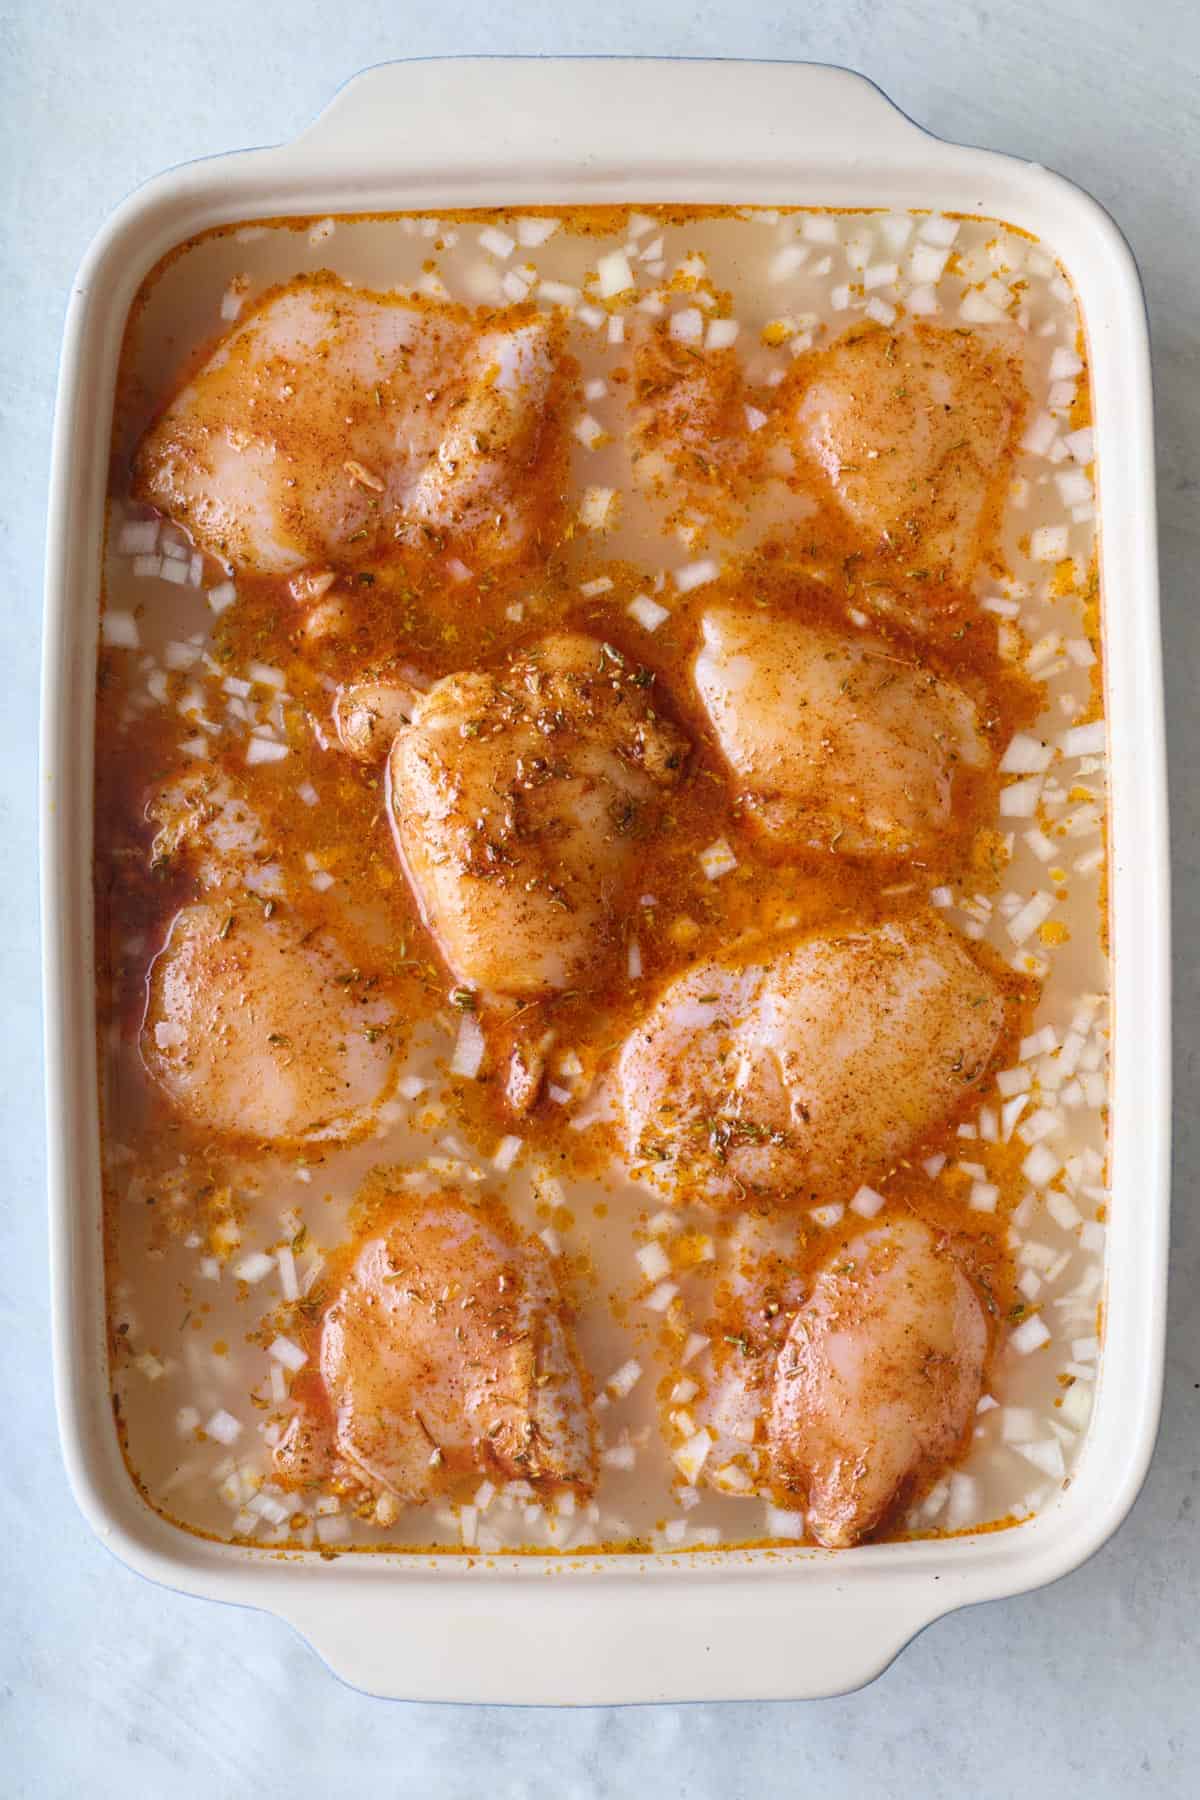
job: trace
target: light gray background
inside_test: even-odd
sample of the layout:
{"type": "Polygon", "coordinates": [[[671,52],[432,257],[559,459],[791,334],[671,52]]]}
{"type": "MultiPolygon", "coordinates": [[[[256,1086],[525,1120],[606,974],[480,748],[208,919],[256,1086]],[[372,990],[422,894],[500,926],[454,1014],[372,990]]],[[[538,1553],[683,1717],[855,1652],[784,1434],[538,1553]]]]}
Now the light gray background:
{"type": "Polygon", "coordinates": [[[0,1105],[0,1321],[4,1385],[0,1423],[0,1791],[18,1796],[233,1796],[372,1792],[409,1797],[755,1796],[1182,1795],[1200,1786],[1200,1544],[1197,1540],[1200,1228],[1193,1194],[1200,1158],[1193,1104],[1200,1019],[1196,956],[1200,634],[1196,605],[1200,275],[1196,196],[1200,154],[1200,13],[1195,0],[823,0],[756,8],[745,0],[443,0],[420,8],[374,0],[201,0],[197,5],[9,0],[0,7],[0,168],[3,246],[0,388],[4,435],[0,499],[0,855],[0,1105]],[[1176,891],[1177,1121],[1175,1240],[1166,1408],[1158,1453],[1143,1496],[1119,1536],[1084,1569],[1039,1595],[975,1610],[936,1624],[867,1692],[827,1703],[549,1712],[386,1704],[346,1690],[282,1623],[158,1591],[116,1564],[90,1535],[67,1492],[52,1417],[47,1335],[34,800],[41,565],[51,407],[65,295],[87,242],[110,209],[139,181],[180,160],[292,136],[357,68],[391,57],[467,52],[729,55],[824,60],[863,69],[920,123],[951,139],[1020,153],[1063,171],[1099,197],[1129,234],[1146,280],[1154,330],[1176,891]]]}

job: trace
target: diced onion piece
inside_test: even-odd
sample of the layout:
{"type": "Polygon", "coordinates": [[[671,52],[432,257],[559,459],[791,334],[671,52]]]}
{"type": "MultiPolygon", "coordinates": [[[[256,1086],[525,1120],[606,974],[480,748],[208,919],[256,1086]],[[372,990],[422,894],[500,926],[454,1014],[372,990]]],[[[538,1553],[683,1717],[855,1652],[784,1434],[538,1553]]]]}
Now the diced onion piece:
{"type": "Polygon", "coordinates": [[[719,565],[713,558],[706,558],[675,570],[673,579],[677,590],[682,593],[689,592],[716,579],[719,574],[719,565]]]}
{"type": "Polygon", "coordinates": [[[1081,374],[1084,364],[1073,350],[1061,346],[1055,348],[1051,357],[1048,373],[1050,381],[1058,381],[1081,374]]]}
{"type": "Polygon", "coordinates": [[[1036,414],[1026,431],[1022,443],[1022,448],[1032,455],[1039,456],[1048,455],[1057,438],[1057,424],[1052,415],[1047,412],[1036,414]]]}
{"type": "Polygon", "coordinates": [[[585,448],[593,449],[607,438],[607,434],[599,421],[586,412],[576,422],[573,428],[573,434],[585,448]]]}
{"type": "Polygon", "coordinates": [[[588,530],[599,531],[607,530],[615,523],[619,510],[619,494],[612,487],[586,486],[582,493],[578,516],[581,524],[588,530]]]}
{"type": "Polygon", "coordinates": [[[959,229],[959,222],[939,214],[934,214],[925,219],[919,229],[918,235],[923,241],[945,247],[952,245],[957,237],[959,229]]]}
{"type": "Polygon", "coordinates": [[[767,1535],[774,1538],[802,1539],[805,1531],[805,1514],[800,1511],[781,1509],[769,1503],[766,1507],[766,1525],[767,1535]]]}
{"type": "Polygon", "coordinates": [[[874,1218],[885,1204],[885,1198],[869,1186],[863,1185],[857,1191],[849,1203],[851,1211],[865,1218],[874,1218]]]}
{"type": "Polygon", "coordinates": [[[1037,527],[1030,536],[1030,555],[1033,560],[1039,562],[1056,563],[1062,560],[1068,555],[1069,543],[1069,527],[1062,525],[1037,527]]]}
{"type": "Polygon", "coordinates": [[[1062,1131],[1064,1122],[1059,1114],[1045,1107],[1040,1107],[1032,1114],[1021,1127],[1018,1135],[1026,1145],[1031,1146],[1047,1137],[1062,1131]]]}
{"type": "Polygon", "coordinates": [[[1027,1355],[1040,1348],[1050,1341],[1051,1334],[1040,1314],[1033,1314],[1021,1322],[1010,1335],[1009,1342],[1012,1348],[1020,1355],[1027,1355]]]}
{"type": "Polygon", "coordinates": [[[647,1307],[656,1312],[665,1312],[679,1292],[678,1285],[670,1281],[663,1281],[646,1296],[644,1303],[647,1307]]]}
{"type": "Polygon", "coordinates": [[[1093,1400],[1093,1389],[1088,1382],[1077,1379],[1069,1389],[1063,1394],[1059,1411],[1060,1416],[1071,1429],[1081,1433],[1085,1428],[1091,1415],[1093,1400]]]}
{"type": "Polygon", "coordinates": [[[218,1409],[209,1419],[204,1428],[207,1436],[224,1445],[233,1445],[243,1430],[242,1423],[224,1409],[218,1409]]]}
{"type": "Polygon", "coordinates": [[[105,611],[101,619],[101,640],[106,647],[136,649],[140,644],[140,635],[137,622],[132,612],[122,611],[105,611]]]}
{"type": "Polygon", "coordinates": [[[1061,1446],[1056,1438],[1021,1444],[1016,1447],[1019,1453],[1035,1466],[1051,1477],[1061,1479],[1065,1474],[1065,1463],[1061,1446]]]}
{"type": "Polygon", "coordinates": [[[1004,322],[1007,315],[1003,309],[988,299],[982,292],[970,290],[964,296],[959,309],[959,316],[970,323],[999,324],[1004,322]]]}
{"type": "Polygon", "coordinates": [[[631,1443],[621,1443],[605,1447],[600,1454],[601,1466],[628,1470],[634,1468],[636,1461],[636,1449],[631,1443]]]}
{"type": "Polygon", "coordinates": [[[509,1134],[500,1140],[492,1156],[492,1166],[501,1173],[505,1173],[512,1169],[523,1146],[523,1141],[520,1137],[509,1134]]]}
{"type": "Polygon", "coordinates": [[[674,313],[670,318],[668,330],[673,341],[694,344],[700,342],[704,329],[704,317],[697,307],[689,307],[674,313]]]}
{"type": "Polygon", "coordinates": [[[490,225],[479,232],[478,241],[481,248],[501,260],[506,260],[512,253],[516,246],[516,240],[508,234],[497,227],[490,225]]]}
{"type": "Polygon", "coordinates": [[[451,1073],[459,1078],[476,1079],[483,1064],[486,1046],[482,1025],[474,1013],[468,1012],[462,1017],[450,1066],[451,1073]]]}
{"type": "Polygon", "coordinates": [[[1000,1422],[1001,1437],[1005,1443],[1014,1444],[1032,1441],[1037,1430],[1037,1418],[1032,1409],[1027,1407],[1011,1405],[1002,1410],[1000,1422]]]}
{"type": "Polygon", "coordinates": [[[516,222],[517,240],[523,247],[536,248],[545,244],[558,230],[560,222],[557,218],[533,217],[521,217],[516,222]]]}
{"type": "Polygon", "coordinates": [[[1106,748],[1106,733],[1104,720],[1096,720],[1086,724],[1073,727],[1063,733],[1059,740],[1059,747],[1063,754],[1068,757],[1102,755],[1106,748]]]}
{"type": "Polygon", "coordinates": [[[699,854],[699,860],[706,878],[711,881],[721,878],[738,867],[738,861],[733,851],[725,839],[721,837],[699,854]]]}
{"type": "Polygon", "coordinates": [[[638,594],[627,608],[629,615],[646,630],[653,632],[671,616],[669,610],[645,594],[638,594]]]}
{"type": "Polygon", "coordinates": [[[299,1287],[296,1271],[294,1254],[290,1246],[284,1245],[275,1253],[280,1275],[281,1292],[284,1300],[290,1302],[299,1299],[299,1287]]]}
{"type": "Polygon", "coordinates": [[[844,1205],[840,1203],[828,1203],[811,1208],[809,1215],[818,1226],[828,1229],[839,1223],[844,1215],[844,1205]]]}
{"type": "Polygon", "coordinates": [[[1039,889],[1006,924],[1006,931],[1013,944],[1022,944],[1033,934],[1050,915],[1056,902],[1053,895],[1039,889]]]}
{"type": "Polygon", "coordinates": [[[972,1184],[968,1197],[968,1205],[971,1210],[988,1213],[995,1212],[999,1196],[999,1189],[997,1185],[976,1179],[972,1184]]]}
{"type": "Polygon", "coordinates": [[[264,1252],[252,1252],[233,1266],[233,1273],[236,1278],[249,1284],[256,1284],[265,1278],[277,1266],[274,1256],[264,1252]]]}
{"type": "Polygon", "coordinates": [[[1030,734],[1018,731],[1010,741],[998,766],[1001,773],[1025,775],[1043,772],[1053,759],[1053,748],[1030,734]]]}
{"type": "Polygon", "coordinates": [[[839,230],[836,218],[827,214],[813,214],[804,219],[800,228],[800,235],[809,242],[830,245],[839,243],[839,230]]]}
{"type": "Polygon", "coordinates": [[[774,256],[768,265],[767,278],[770,283],[777,284],[788,279],[802,267],[810,252],[804,244],[791,243],[782,247],[774,256]]]}
{"type": "Polygon", "coordinates": [[[1085,427],[1065,435],[1062,441],[1072,458],[1081,465],[1086,465],[1094,461],[1094,432],[1092,427],[1085,427]]]}
{"type": "Polygon", "coordinates": [[[639,1248],[634,1254],[646,1282],[654,1284],[670,1274],[671,1266],[670,1259],[658,1243],[651,1243],[639,1248]]]}
{"type": "Polygon", "coordinates": [[[954,1472],[949,1479],[949,1496],[946,1510],[945,1523],[948,1530],[959,1530],[980,1518],[982,1509],[979,1483],[974,1477],[962,1472],[954,1472]]]}
{"type": "Polygon", "coordinates": [[[1036,1143],[1022,1163],[1021,1167],[1026,1179],[1035,1187],[1045,1186],[1057,1175],[1062,1166],[1061,1159],[1046,1143],[1036,1143]]]}
{"type": "Polygon", "coordinates": [[[999,798],[999,810],[1001,815],[1007,817],[1026,818],[1035,817],[1044,784],[1044,778],[1040,775],[1032,775],[1011,783],[1001,790],[999,798]]]}
{"type": "Polygon", "coordinates": [[[274,739],[258,736],[252,736],[247,744],[246,763],[251,766],[280,761],[289,756],[289,746],[274,739]]]}
{"type": "Polygon", "coordinates": [[[635,287],[635,279],[628,258],[622,250],[616,250],[598,259],[597,268],[600,295],[604,298],[613,298],[635,287]]]}
{"type": "Polygon", "coordinates": [[[768,421],[768,414],[751,405],[745,405],[745,416],[748,427],[751,432],[758,432],[768,421]]]}
{"type": "Polygon", "coordinates": [[[1017,1123],[1029,1101],[1028,1093],[1020,1093],[1004,1102],[1001,1109],[1001,1131],[1003,1141],[1008,1142],[1017,1123]]]}
{"type": "Polygon", "coordinates": [[[161,521],[156,518],[137,520],[126,520],[121,526],[116,546],[118,554],[131,556],[153,553],[157,545],[161,521]]]}
{"type": "Polygon", "coordinates": [[[605,1384],[609,1392],[619,1398],[626,1398],[637,1385],[643,1373],[642,1365],[635,1359],[629,1359],[618,1368],[605,1384]]]}
{"type": "Polygon", "coordinates": [[[673,1460],[687,1482],[694,1485],[711,1450],[712,1440],[706,1428],[701,1428],[673,1453],[673,1460]]]}
{"type": "Polygon", "coordinates": [[[738,338],[740,327],[736,320],[723,318],[710,320],[705,339],[706,349],[715,351],[731,348],[738,338]]]}
{"type": "Polygon", "coordinates": [[[285,1336],[280,1335],[276,1337],[268,1347],[268,1355],[292,1373],[298,1372],[308,1361],[307,1353],[298,1345],[285,1336]]]}

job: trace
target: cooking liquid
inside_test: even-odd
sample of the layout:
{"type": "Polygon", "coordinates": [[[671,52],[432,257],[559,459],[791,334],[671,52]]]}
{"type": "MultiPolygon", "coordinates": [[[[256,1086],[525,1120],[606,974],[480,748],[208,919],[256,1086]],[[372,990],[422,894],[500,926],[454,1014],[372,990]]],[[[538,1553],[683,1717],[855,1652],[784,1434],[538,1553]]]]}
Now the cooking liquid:
{"type": "MultiPolygon", "coordinates": [[[[696,1383],[695,1415],[723,1359],[720,1316],[747,1245],[744,1218],[678,1209],[613,1163],[604,1103],[606,1057],[667,976],[743,934],[901,910],[929,894],[929,874],[776,862],[737,825],[726,776],[687,674],[705,605],[745,591],[780,612],[819,618],[877,605],[857,566],[857,541],[833,509],[796,494],[787,460],[764,463],[748,512],[734,504],[720,464],[665,472],[666,501],[632,480],[626,421],[638,380],[633,343],[685,308],[736,320],[746,402],[761,419],[804,356],[858,323],[879,327],[934,298],[933,323],[987,332],[1013,320],[1029,396],[993,566],[982,565],[972,595],[922,594],[928,659],[990,699],[1001,744],[1018,728],[1051,742],[1099,712],[1098,609],[1083,332],[1068,281],[1040,246],[992,221],[873,215],[603,211],[561,215],[549,241],[501,256],[480,246],[481,229],[534,237],[506,215],[372,218],[229,228],[184,246],[146,281],[127,331],[115,425],[97,733],[98,1005],[113,1392],[128,1466],[151,1504],[186,1528],[264,1545],[687,1548],[795,1537],[799,1524],[763,1499],[684,1483],[672,1456],[695,1421],[670,1400],[680,1378],[696,1383]],[[557,540],[495,577],[434,557],[354,572],[355,642],[305,646],[285,581],[229,575],[165,524],[149,557],[121,553],[122,528],[150,515],[128,501],[131,453],[147,423],[242,307],[276,282],[328,269],[357,286],[439,292],[473,307],[512,305],[531,267],[527,305],[562,307],[577,377],[564,406],[571,478],[557,540]],[[488,663],[561,624],[589,631],[655,673],[659,697],[697,745],[689,776],[646,860],[606,987],[549,1005],[551,1092],[528,1120],[505,1115],[497,1067],[468,1082],[447,1073],[462,1015],[409,896],[388,833],[382,771],[324,747],[332,688],[374,661],[398,654],[429,678],[488,663]],[[400,1192],[492,1192],[553,1251],[596,1391],[603,1461],[594,1503],[544,1509],[523,1485],[403,1512],[383,1529],[360,1492],[278,1490],[270,1452],[292,1413],[291,1379],[265,1351],[281,1332],[314,1356],[331,1255],[350,1236],[352,1203],[369,1172],[386,1167],[400,1192]],[[219,771],[260,817],[278,903],[307,925],[331,925],[408,1025],[397,1085],[366,1141],[279,1154],[206,1136],[177,1117],[147,1077],[138,1048],[148,965],[195,884],[184,863],[153,864],[147,802],[168,781],[199,766],[219,771]],[[585,282],[601,256],[627,245],[637,292],[603,303],[585,282]],[[246,763],[253,729],[289,747],[278,762],[246,763]],[[649,1242],[662,1246],[672,1295],[634,1259],[649,1242]],[[710,880],[700,853],[727,843],[737,866],[710,880]],[[627,608],[647,595],[669,615],[650,631],[627,608]],[[1062,526],[1068,546],[1050,560],[1039,528],[1062,526]],[[234,1274],[257,1251],[275,1259],[257,1280],[234,1274]],[[633,1359],[642,1370],[629,1392],[605,1384],[633,1359]],[[241,1427],[227,1444],[206,1428],[221,1413],[241,1427]],[[918,282],[952,233],[943,274],[918,282]],[[286,1300],[288,1251],[299,1298],[286,1300]]],[[[1028,1518],[1069,1475],[1090,1412],[1103,1267],[1107,978],[1104,952],[1103,753],[1057,757],[1031,817],[992,811],[988,832],[961,832],[932,897],[1005,971],[1021,1023],[988,1075],[914,1161],[875,1186],[966,1240],[993,1304],[998,1344],[971,1445],[957,1470],[892,1522],[892,1536],[1028,1518]],[[1060,1171],[1032,1183],[1020,1126],[1045,1110],[1060,1171]],[[1014,1131],[1001,1110],[1023,1084],[1032,1094],[1014,1131]],[[1026,933],[1018,909],[1043,893],[1047,917],[1026,933]],[[1036,1315],[1050,1340],[1022,1354],[1036,1315]]],[[[863,1222],[801,1210],[749,1228],[755,1247],[778,1244],[801,1273],[863,1222]]]]}

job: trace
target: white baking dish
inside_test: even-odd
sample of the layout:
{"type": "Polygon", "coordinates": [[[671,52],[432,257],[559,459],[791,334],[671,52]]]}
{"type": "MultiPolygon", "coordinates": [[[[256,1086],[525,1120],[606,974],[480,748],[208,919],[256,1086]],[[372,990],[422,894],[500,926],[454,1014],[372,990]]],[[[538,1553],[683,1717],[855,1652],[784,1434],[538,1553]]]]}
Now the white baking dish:
{"type": "Polygon", "coordinates": [[[103,1540],[137,1571],[186,1592],[264,1607],[293,1622],[345,1678],[376,1693],[414,1698],[565,1702],[832,1695],[871,1679],[924,1624],[961,1605],[1034,1588],[1077,1566],[1117,1528],[1136,1496],[1154,1444],[1162,1373],[1169,1168],[1168,878],[1148,343],[1134,261],[1111,220],[1077,188],[1034,165],[941,143],[915,128],[864,79],[830,67],[751,64],[470,60],[384,66],[356,78],[296,143],[188,165],[158,178],[122,205],[92,245],[71,295],[61,372],[49,518],[43,734],[43,828],[50,1195],[57,1399],[67,1466],[81,1506],[103,1540]],[[870,1546],[851,1551],[730,1551],[701,1556],[525,1557],[291,1556],[206,1541],[170,1525],[141,1500],[123,1464],[113,1424],[106,1361],[93,1005],[91,835],[93,693],[102,524],[115,372],[126,312],[145,273],[173,245],[208,226],[261,216],[606,201],[925,207],[997,216],[1037,235],[1070,271],[1090,341],[1099,481],[1112,789],[1110,850],[1115,1012],[1112,1208],[1103,1370],[1087,1445],[1074,1479],[1049,1508],[1020,1528],[955,1539],[870,1546]]]}

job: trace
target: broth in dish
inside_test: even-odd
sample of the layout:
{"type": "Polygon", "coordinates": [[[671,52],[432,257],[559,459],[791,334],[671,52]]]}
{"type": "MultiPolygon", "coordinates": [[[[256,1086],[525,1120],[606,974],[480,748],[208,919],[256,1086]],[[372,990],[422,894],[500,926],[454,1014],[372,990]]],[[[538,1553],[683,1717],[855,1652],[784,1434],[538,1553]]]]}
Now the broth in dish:
{"type": "Polygon", "coordinates": [[[1067,1482],[1085,1437],[1100,1354],[1106,1207],[1105,741],[1087,349],[1069,281],[1039,244],[998,222],[941,215],[660,208],[262,222],[185,243],[147,278],[128,325],[116,408],[98,681],[95,872],[100,1067],[113,1402],[129,1471],[153,1506],[189,1530],[278,1549],[692,1550],[767,1542],[826,1545],[1020,1524],[1067,1482]]]}

